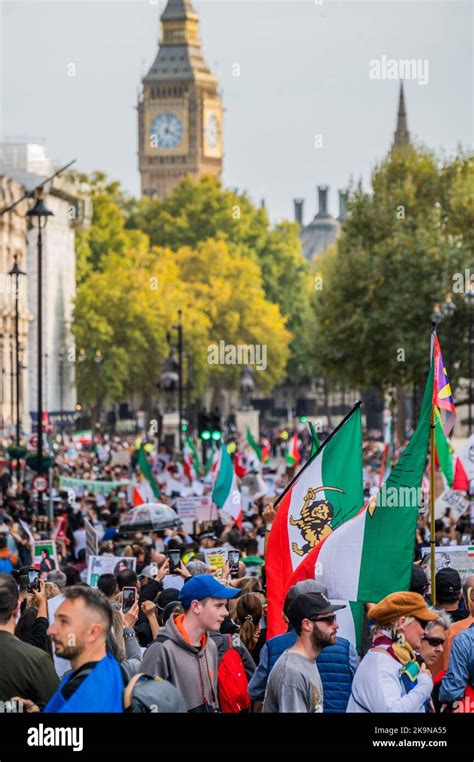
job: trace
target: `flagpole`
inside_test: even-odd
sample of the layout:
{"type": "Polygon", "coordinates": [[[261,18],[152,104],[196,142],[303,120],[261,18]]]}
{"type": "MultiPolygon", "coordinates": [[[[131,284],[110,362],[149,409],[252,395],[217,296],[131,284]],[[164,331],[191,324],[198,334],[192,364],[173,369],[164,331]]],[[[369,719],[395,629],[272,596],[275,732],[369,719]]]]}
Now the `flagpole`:
{"type": "MultiPolygon", "coordinates": [[[[433,401],[432,399],[431,409],[430,430],[430,561],[431,597],[432,605],[436,606],[436,575],[435,552],[435,454],[435,417],[433,401]]],[[[431,335],[431,351],[430,364],[434,363],[434,341],[436,334],[436,325],[433,321],[431,335]]]]}
{"type": "Polygon", "coordinates": [[[351,416],[361,405],[363,401],[358,400],[342,420],[315,452],[310,457],[306,463],[294,476],[276,500],[273,506],[275,510],[285,495],[303,472],[313,461],[321,451],[342,427],[351,416]]]}

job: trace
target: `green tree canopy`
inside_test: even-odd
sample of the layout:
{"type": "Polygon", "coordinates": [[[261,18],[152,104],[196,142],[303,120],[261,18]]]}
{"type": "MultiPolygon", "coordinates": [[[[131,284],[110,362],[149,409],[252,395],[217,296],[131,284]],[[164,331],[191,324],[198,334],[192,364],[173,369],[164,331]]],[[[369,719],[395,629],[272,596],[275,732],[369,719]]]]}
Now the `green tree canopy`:
{"type": "Polygon", "coordinates": [[[393,151],[373,172],[371,193],[364,193],[360,187],[351,192],[348,207],[349,214],[336,246],[327,251],[317,262],[322,279],[322,289],[314,292],[314,302],[317,324],[314,347],[325,375],[332,380],[364,389],[374,387],[381,391],[391,386],[423,385],[429,360],[429,335],[432,311],[436,302],[443,303],[449,293],[456,307],[453,317],[440,323],[439,332],[446,363],[448,358],[447,333],[449,329],[451,368],[447,368],[454,385],[462,372],[466,373],[465,356],[466,308],[461,293],[454,288],[455,278],[472,262],[473,198],[473,159],[461,153],[455,160],[442,162],[426,150],[404,147],[393,151]]]}
{"type": "Polygon", "coordinates": [[[311,352],[311,337],[314,331],[314,320],[310,300],[312,284],[311,267],[302,256],[297,224],[285,222],[272,227],[265,209],[254,205],[245,194],[223,188],[217,179],[207,176],[197,181],[190,177],[184,178],[174,192],[161,201],[143,198],[133,207],[126,223],[128,229],[138,228],[149,236],[152,245],[169,247],[175,251],[184,246],[195,248],[202,242],[207,240],[226,241],[230,253],[238,258],[244,255],[259,265],[262,274],[264,291],[268,300],[279,305],[281,312],[287,319],[287,326],[293,335],[287,372],[292,381],[312,377],[311,352]]]}
{"type": "MultiPolygon", "coordinates": [[[[181,309],[185,343],[185,377],[190,367],[195,398],[206,389],[238,388],[242,368],[239,363],[212,364],[209,359],[209,347],[218,343],[258,346],[265,352],[265,362],[258,361],[261,370],[253,369],[258,388],[267,392],[284,377],[292,335],[286,326],[287,321],[278,304],[278,279],[285,281],[283,244],[276,233],[266,233],[268,248],[261,261],[265,263],[273,246],[276,261],[280,260],[279,269],[273,277],[271,299],[265,289],[262,267],[247,244],[233,240],[214,229],[215,238],[200,239],[198,235],[191,236],[188,224],[183,226],[183,234],[165,246],[162,239],[150,241],[149,233],[130,227],[129,208],[140,206],[124,196],[117,183],[111,183],[100,173],[90,179],[94,211],[91,228],[78,234],[78,267],[80,275],[75,306],[73,329],[77,348],[77,376],[81,401],[92,407],[96,416],[106,399],[117,403],[133,391],[149,410],[164,361],[170,350],[166,336],[177,337],[174,327],[181,309]]],[[[265,214],[246,201],[248,216],[259,220],[265,214]]],[[[135,222],[145,227],[134,208],[135,222]]],[[[298,252],[293,240],[293,257],[297,261],[298,252]]],[[[196,224],[201,221],[201,213],[192,218],[196,224]]],[[[288,246],[291,242],[291,232],[287,230],[288,246]]]]}

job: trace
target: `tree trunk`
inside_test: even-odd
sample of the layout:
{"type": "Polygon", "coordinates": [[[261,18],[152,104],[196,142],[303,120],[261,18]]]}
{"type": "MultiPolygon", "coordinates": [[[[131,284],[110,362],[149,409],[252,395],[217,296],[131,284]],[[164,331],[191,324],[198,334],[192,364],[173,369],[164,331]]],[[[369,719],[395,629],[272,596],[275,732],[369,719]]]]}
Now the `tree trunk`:
{"type": "Polygon", "coordinates": [[[142,409],[145,413],[145,430],[148,431],[151,421],[153,417],[153,402],[152,391],[149,387],[145,392],[143,398],[142,405],[142,409]]]}
{"type": "Polygon", "coordinates": [[[329,403],[329,397],[328,384],[325,378],[323,382],[324,384],[324,404],[325,412],[327,419],[328,428],[332,430],[332,422],[329,403]]]}
{"type": "Polygon", "coordinates": [[[406,421],[405,398],[405,391],[404,387],[397,387],[397,436],[399,445],[401,445],[405,442],[406,434],[405,435],[406,427],[406,421]]]}

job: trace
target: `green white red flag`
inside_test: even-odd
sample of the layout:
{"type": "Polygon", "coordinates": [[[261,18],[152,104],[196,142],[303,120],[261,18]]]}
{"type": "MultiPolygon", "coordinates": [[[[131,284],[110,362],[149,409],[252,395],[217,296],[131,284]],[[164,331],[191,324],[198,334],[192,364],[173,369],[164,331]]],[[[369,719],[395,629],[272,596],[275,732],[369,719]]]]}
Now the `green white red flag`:
{"type": "Polygon", "coordinates": [[[241,496],[238,488],[237,479],[231,457],[228,452],[225,444],[223,441],[219,453],[219,459],[214,482],[212,494],[212,499],[219,509],[228,513],[241,529],[242,526],[242,515],[241,496]]]}
{"type": "Polygon", "coordinates": [[[298,466],[301,461],[301,455],[299,450],[299,446],[297,434],[296,433],[291,436],[288,442],[286,458],[287,464],[290,466],[298,466]]]}
{"type": "Polygon", "coordinates": [[[282,616],[283,603],[294,572],[323,537],[330,535],[336,527],[356,514],[363,503],[362,437],[360,407],[358,402],[350,412],[296,476],[276,502],[277,512],[269,535],[266,556],[267,597],[268,603],[268,638],[281,633],[287,629],[282,616]]]}
{"type": "Polygon", "coordinates": [[[409,589],[411,577],[416,527],[421,496],[421,487],[428,449],[431,419],[433,380],[433,365],[429,374],[417,429],[388,478],[379,491],[356,515],[322,540],[307,556],[304,561],[295,571],[291,580],[292,585],[304,579],[316,579],[328,588],[328,597],[340,599],[350,602],[378,602],[388,594],[409,589]]]}

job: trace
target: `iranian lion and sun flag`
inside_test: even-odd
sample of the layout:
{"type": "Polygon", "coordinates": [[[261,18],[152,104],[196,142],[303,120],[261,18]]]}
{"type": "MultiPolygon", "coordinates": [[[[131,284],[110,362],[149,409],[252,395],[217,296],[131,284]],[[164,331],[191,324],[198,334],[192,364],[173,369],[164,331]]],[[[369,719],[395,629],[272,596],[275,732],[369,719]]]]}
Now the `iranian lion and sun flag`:
{"type": "Polygon", "coordinates": [[[360,403],[356,404],[330,436],[310,458],[275,503],[277,510],[268,541],[266,560],[268,612],[268,638],[284,632],[287,626],[282,615],[283,602],[289,587],[304,579],[315,579],[326,587],[331,601],[346,602],[346,608],[338,613],[339,634],[360,646],[365,602],[377,602],[390,593],[409,589],[421,486],[426,463],[432,414],[439,417],[445,436],[453,426],[455,409],[437,338],[434,336],[432,361],[425,388],[417,429],[393,469],[386,471],[384,483],[370,502],[364,504],[362,477],[362,440],[360,403]]]}

